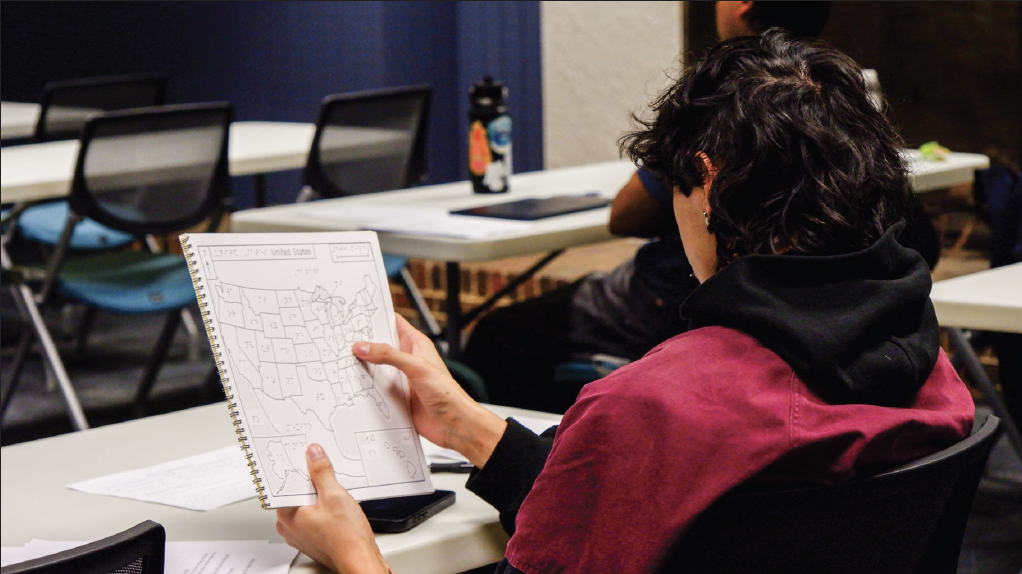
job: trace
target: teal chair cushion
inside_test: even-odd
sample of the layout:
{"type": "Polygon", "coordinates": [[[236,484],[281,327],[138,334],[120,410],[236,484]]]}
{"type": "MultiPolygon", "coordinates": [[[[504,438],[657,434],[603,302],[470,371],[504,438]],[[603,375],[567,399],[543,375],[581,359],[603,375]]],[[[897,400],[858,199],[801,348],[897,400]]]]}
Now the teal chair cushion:
{"type": "Polygon", "coordinates": [[[598,353],[585,357],[580,357],[574,360],[559,363],[556,367],[554,377],[555,382],[561,385],[568,384],[581,386],[609,375],[613,371],[630,362],[626,359],[619,357],[598,353]]]}
{"type": "MultiPolygon", "coordinates": [[[[68,217],[69,209],[67,201],[59,201],[30,207],[21,214],[18,220],[18,225],[24,238],[51,245],[57,244],[68,217]]],[[[135,238],[130,234],[109,228],[87,218],[76,225],[70,243],[70,248],[80,250],[93,250],[120,247],[131,243],[135,238]]]]}
{"type": "Polygon", "coordinates": [[[170,254],[157,254],[135,251],[126,251],[90,256],[66,262],[58,275],[60,294],[111,311],[131,314],[164,312],[185,307],[196,300],[191,276],[186,261],[182,256],[170,254]]]}
{"type": "Polygon", "coordinates": [[[407,257],[383,254],[383,260],[387,276],[389,278],[393,279],[398,277],[402,268],[407,264],[407,257]]]}

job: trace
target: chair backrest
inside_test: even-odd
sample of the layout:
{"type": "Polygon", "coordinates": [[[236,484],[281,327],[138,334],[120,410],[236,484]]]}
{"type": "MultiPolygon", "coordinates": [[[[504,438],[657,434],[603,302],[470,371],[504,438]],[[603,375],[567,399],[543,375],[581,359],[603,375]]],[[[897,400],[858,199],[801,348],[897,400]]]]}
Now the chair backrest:
{"type": "Polygon", "coordinates": [[[328,96],[323,102],[304,175],[305,184],[322,197],[336,197],[407,188],[420,183],[426,175],[426,135],[432,90],[431,86],[413,86],[328,96]]]}
{"type": "Polygon", "coordinates": [[[2,574],[65,574],[71,572],[78,574],[162,574],[164,570],[166,535],[163,526],[151,521],[146,521],[113,536],[69,550],[32,560],[3,567],[2,574]]]}
{"type": "Polygon", "coordinates": [[[39,118],[37,122],[33,138],[36,142],[72,139],[77,139],[86,120],[94,114],[110,111],[163,105],[165,101],[166,77],[158,74],[129,75],[89,78],[51,82],[44,87],[39,118]]]}
{"type": "Polygon", "coordinates": [[[228,102],[166,106],[110,112],[90,118],[83,128],[80,148],[69,198],[69,205],[76,213],[118,230],[140,235],[169,233],[196,225],[217,212],[230,193],[227,150],[232,108],[228,102]]]}
{"type": "Polygon", "coordinates": [[[944,450],[882,473],[838,485],[776,486],[748,484],[719,499],[697,519],[679,543],[663,571],[690,574],[794,573],[955,574],[969,510],[1000,422],[997,417],[991,416],[968,438],[944,450]]]}

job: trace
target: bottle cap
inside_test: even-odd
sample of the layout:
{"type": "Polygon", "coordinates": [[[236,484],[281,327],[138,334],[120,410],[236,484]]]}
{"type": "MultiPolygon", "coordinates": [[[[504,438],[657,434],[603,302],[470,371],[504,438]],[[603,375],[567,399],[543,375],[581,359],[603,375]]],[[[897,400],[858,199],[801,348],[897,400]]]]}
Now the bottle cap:
{"type": "Polygon", "coordinates": [[[495,102],[498,102],[507,97],[508,92],[506,86],[499,82],[494,82],[492,76],[486,75],[481,82],[477,83],[470,88],[470,96],[482,105],[491,105],[495,102]]]}

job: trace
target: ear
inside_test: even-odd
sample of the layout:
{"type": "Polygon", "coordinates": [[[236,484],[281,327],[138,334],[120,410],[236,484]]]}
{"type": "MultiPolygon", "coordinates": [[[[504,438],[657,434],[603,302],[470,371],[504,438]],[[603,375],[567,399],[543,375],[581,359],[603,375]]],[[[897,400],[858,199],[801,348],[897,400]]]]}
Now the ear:
{"type": "Polygon", "coordinates": [[[708,191],[712,184],[718,172],[718,170],[707,155],[703,152],[697,152],[696,157],[703,162],[704,172],[703,188],[708,191]]]}

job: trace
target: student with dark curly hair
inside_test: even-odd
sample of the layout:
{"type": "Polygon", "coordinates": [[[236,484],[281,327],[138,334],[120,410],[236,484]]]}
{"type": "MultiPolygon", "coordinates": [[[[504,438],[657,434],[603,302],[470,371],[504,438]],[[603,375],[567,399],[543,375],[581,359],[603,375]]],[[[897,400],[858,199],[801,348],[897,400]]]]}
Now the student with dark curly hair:
{"type": "MultiPolygon", "coordinates": [[[[844,482],[863,470],[880,468],[931,454],[968,436],[975,416],[971,397],[939,346],[937,322],[929,299],[930,275],[922,256],[898,243],[909,190],[897,134],[869,101],[859,67],[840,52],[774,31],[725,41],[689,69],[652,105],[653,117],[625,142],[630,155],[673,188],[673,209],[687,257],[700,284],[681,308],[694,328],[659,345],[642,358],[585,387],[552,436],[536,436],[511,419],[504,421],[471,400],[450,377],[429,339],[400,320],[401,351],[382,344],[356,343],[352,352],[364,361],[395,366],[407,375],[413,392],[412,413],[418,431],[434,443],[458,450],[477,466],[467,486],[500,510],[502,525],[513,534],[498,572],[659,572],[691,522],[715,500],[745,481],[844,482]]],[[[338,484],[321,448],[313,444],[308,451],[308,466],[320,497],[315,505],[278,511],[278,530],[289,543],[336,572],[388,572],[357,503],[338,484]]]]}
{"type": "MultiPolygon", "coordinates": [[[[671,208],[672,190],[649,170],[639,169],[617,194],[612,204],[608,228],[613,235],[648,238],[631,259],[608,271],[591,273],[571,284],[536,297],[491,311],[480,319],[471,334],[461,359],[483,377],[492,403],[562,413],[574,403],[585,378],[556,376],[561,365],[587,361],[600,356],[608,365],[637,360],[660,343],[688,329],[688,321],[679,316],[678,308],[698,284],[684,255],[671,208]]],[[[777,26],[805,38],[816,38],[827,23],[831,2],[756,2],[722,1],[715,4],[717,33],[722,40],[758,33],[777,26]]],[[[921,252],[931,268],[938,262],[940,247],[939,238],[918,200],[913,197],[906,215],[907,224],[900,243],[921,252]]]]}
{"type": "MultiPolygon", "coordinates": [[[[561,413],[573,404],[584,380],[558,380],[555,374],[559,365],[602,355],[615,362],[636,361],[661,342],[688,329],[688,323],[676,312],[686,297],[698,286],[683,252],[676,224],[670,210],[672,191],[647,170],[638,170],[615,195],[607,228],[614,236],[647,238],[634,257],[606,272],[591,273],[576,281],[540,296],[493,310],[482,317],[472,331],[461,360],[478,372],[486,383],[491,403],[561,413]]],[[[723,1],[715,3],[715,27],[720,40],[759,33],[771,27],[780,27],[802,37],[817,38],[828,19],[831,2],[757,2],[723,1]]]]}

